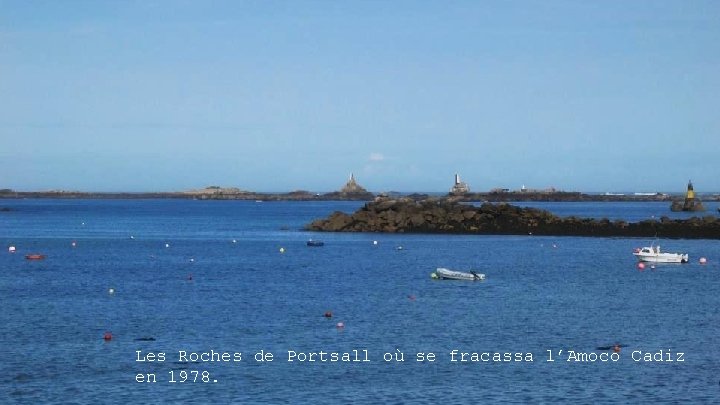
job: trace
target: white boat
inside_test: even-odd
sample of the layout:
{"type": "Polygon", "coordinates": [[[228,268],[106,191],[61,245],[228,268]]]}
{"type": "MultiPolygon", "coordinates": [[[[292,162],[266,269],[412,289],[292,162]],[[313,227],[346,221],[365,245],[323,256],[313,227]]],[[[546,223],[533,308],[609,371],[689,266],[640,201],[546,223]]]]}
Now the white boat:
{"type": "Polygon", "coordinates": [[[647,247],[643,247],[634,251],[633,253],[640,261],[662,263],[687,263],[689,259],[688,254],[674,253],[665,253],[660,251],[660,246],[651,246],[647,247]]]}
{"type": "Polygon", "coordinates": [[[435,272],[431,274],[432,278],[439,279],[465,280],[470,281],[479,281],[485,279],[485,274],[477,273],[473,271],[467,272],[463,272],[450,270],[446,268],[437,268],[435,272]]]}

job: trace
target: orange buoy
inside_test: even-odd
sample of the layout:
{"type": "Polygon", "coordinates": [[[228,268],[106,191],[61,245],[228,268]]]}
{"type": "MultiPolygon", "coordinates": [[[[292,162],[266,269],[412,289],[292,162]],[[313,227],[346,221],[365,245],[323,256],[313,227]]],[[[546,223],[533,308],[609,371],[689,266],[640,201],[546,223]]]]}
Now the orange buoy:
{"type": "Polygon", "coordinates": [[[330,311],[326,311],[323,316],[327,318],[331,318],[332,316],[332,312],[330,311]]]}
{"type": "Polygon", "coordinates": [[[112,336],[111,332],[105,332],[103,338],[105,341],[109,341],[112,340],[112,336]]]}
{"type": "Polygon", "coordinates": [[[643,262],[639,262],[637,265],[638,270],[642,271],[643,270],[645,269],[645,264],[643,262]]]}

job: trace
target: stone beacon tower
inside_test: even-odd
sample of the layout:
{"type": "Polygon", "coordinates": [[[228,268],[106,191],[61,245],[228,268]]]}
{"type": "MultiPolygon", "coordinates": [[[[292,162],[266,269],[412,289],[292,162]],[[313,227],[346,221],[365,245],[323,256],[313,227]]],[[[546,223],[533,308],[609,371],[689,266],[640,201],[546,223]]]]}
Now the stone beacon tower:
{"type": "Polygon", "coordinates": [[[461,181],[460,178],[459,174],[455,173],[455,179],[454,184],[450,191],[450,194],[455,195],[459,195],[468,193],[470,191],[469,187],[466,183],[461,181]]]}
{"type": "Polygon", "coordinates": [[[356,181],[352,172],[350,178],[348,181],[345,185],[340,191],[342,193],[365,193],[368,191],[367,190],[359,185],[356,181]]]}
{"type": "Polygon", "coordinates": [[[694,189],[691,181],[688,181],[686,196],[683,202],[677,201],[673,201],[671,205],[671,211],[677,212],[682,211],[690,211],[694,212],[705,211],[701,201],[695,197],[694,189]]]}
{"type": "Polygon", "coordinates": [[[349,200],[366,201],[372,201],[376,196],[358,184],[353,174],[351,172],[350,178],[344,186],[338,191],[331,192],[324,195],[325,199],[349,200]]]}

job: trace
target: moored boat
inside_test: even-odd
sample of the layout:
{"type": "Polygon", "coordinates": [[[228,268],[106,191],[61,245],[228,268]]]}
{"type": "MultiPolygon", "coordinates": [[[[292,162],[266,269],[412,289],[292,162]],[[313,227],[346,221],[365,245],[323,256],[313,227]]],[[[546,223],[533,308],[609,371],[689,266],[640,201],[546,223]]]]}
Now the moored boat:
{"type": "Polygon", "coordinates": [[[485,274],[479,273],[473,271],[467,272],[462,272],[458,271],[450,270],[446,268],[437,268],[436,271],[431,274],[432,278],[439,279],[463,280],[470,281],[480,281],[485,279],[485,274]]]}
{"type": "Polygon", "coordinates": [[[313,247],[317,247],[324,246],[324,242],[310,239],[306,242],[307,246],[313,247]]]}
{"type": "Polygon", "coordinates": [[[24,257],[28,260],[41,260],[46,258],[46,256],[42,254],[29,254],[24,257]]]}
{"type": "Polygon", "coordinates": [[[676,253],[668,253],[660,251],[660,246],[654,246],[638,248],[632,254],[637,257],[639,261],[661,263],[687,263],[689,259],[688,254],[676,253]]]}

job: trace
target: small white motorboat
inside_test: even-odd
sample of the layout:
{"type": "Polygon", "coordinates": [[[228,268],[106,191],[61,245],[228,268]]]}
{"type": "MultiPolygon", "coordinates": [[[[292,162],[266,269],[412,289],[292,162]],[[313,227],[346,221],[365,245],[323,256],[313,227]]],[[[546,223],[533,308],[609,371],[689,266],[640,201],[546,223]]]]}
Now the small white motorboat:
{"type": "Polygon", "coordinates": [[[436,271],[431,274],[431,277],[435,279],[446,279],[457,280],[476,281],[480,281],[485,279],[485,274],[478,273],[473,271],[467,272],[463,272],[450,270],[446,268],[437,268],[436,271]]]}
{"type": "Polygon", "coordinates": [[[652,246],[635,249],[633,255],[637,257],[639,261],[661,263],[687,263],[689,259],[688,254],[676,253],[666,253],[660,251],[660,246],[652,246]]]}

